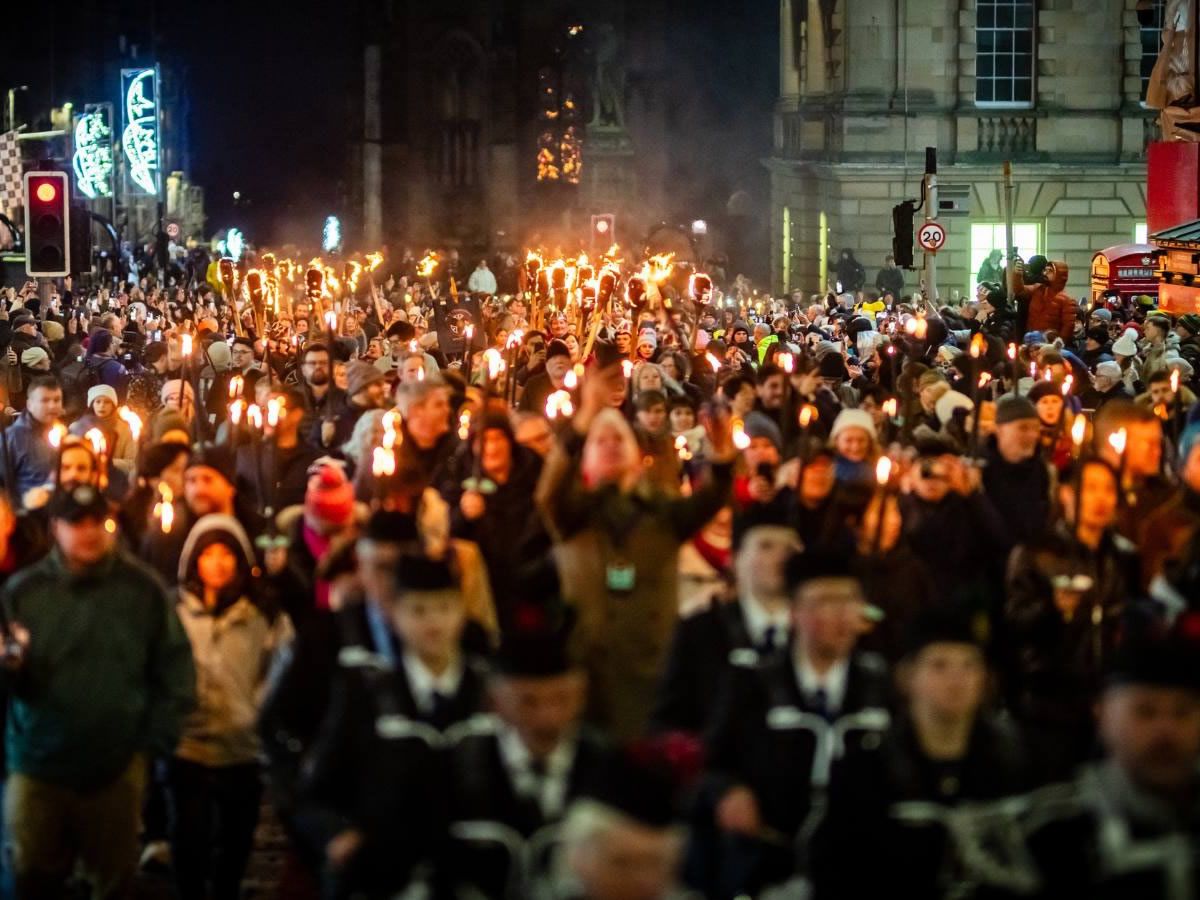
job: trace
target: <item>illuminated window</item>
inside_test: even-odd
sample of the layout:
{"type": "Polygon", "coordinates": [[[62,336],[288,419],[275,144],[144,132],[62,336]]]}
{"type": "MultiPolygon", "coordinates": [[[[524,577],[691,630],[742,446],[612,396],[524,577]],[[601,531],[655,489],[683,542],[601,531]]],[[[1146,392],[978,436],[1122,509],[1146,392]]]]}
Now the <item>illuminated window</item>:
{"type": "Polygon", "coordinates": [[[1032,107],[1035,60],[1035,5],[1033,0],[978,0],[976,15],[976,105],[984,106],[1032,107]]]}
{"type": "Polygon", "coordinates": [[[791,212],[789,207],[784,207],[782,222],[782,284],[784,292],[791,292],[791,212]]]}
{"type": "Polygon", "coordinates": [[[828,281],[828,263],[829,233],[828,218],[825,212],[821,211],[819,215],[819,254],[818,265],[819,283],[818,290],[825,291],[828,281]]]}
{"type": "MultiPolygon", "coordinates": [[[[979,269],[993,250],[1005,251],[1006,229],[1004,223],[971,223],[971,266],[968,287],[968,296],[973,297],[979,269]]],[[[1035,222],[1014,222],[1013,231],[1013,239],[1016,244],[1018,256],[1023,260],[1027,260],[1032,256],[1042,252],[1040,223],[1035,222]]],[[[1001,266],[1006,261],[1002,257],[1001,266]]]]}
{"type": "Polygon", "coordinates": [[[1141,244],[1148,244],[1148,227],[1146,222],[1137,222],[1134,227],[1134,243],[1141,244]]]}
{"type": "Polygon", "coordinates": [[[1137,13],[1141,47],[1140,68],[1141,88],[1140,97],[1144,103],[1151,74],[1160,54],[1162,38],[1161,34],[1164,18],[1165,0],[1150,0],[1149,4],[1139,3],[1137,13]]]}

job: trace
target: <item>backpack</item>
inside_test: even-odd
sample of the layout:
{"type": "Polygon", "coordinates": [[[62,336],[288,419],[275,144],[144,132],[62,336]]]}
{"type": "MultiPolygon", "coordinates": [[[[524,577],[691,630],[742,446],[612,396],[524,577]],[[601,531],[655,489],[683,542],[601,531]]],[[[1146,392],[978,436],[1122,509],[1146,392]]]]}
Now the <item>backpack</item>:
{"type": "Polygon", "coordinates": [[[80,356],[62,368],[60,378],[63,388],[64,411],[70,416],[75,417],[87,411],[87,394],[91,388],[103,382],[102,375],[104,360],[97,362],[80,356]]]}

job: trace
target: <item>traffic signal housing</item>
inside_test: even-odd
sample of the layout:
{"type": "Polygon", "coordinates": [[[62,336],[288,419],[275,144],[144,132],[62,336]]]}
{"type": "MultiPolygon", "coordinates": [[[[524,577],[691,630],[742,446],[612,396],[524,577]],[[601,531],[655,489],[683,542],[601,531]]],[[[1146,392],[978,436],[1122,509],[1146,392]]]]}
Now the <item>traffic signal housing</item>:
{"type": "Polygon", "coordinates": [[[27,275],[38,277],[60,277],[69,274],[71,241],[71,218],[68,174],[61,172],[28,172],[23,176],[24,188],[26,267],[27,275]]]}
{"type": "Polygon", "coordinates": [[[603,250],[609,248],[615,241],[615,214],[596,214],[591,216],[591,227],[592,245],[595,250],[603,250]]]}
{"type": "Polygon", "coordinates": [[[899,268],[908,269],[914,269],[914,218],[917,204],[912,201],[905,201],[893,207],[893,254],[895,263],[899,268]]]}

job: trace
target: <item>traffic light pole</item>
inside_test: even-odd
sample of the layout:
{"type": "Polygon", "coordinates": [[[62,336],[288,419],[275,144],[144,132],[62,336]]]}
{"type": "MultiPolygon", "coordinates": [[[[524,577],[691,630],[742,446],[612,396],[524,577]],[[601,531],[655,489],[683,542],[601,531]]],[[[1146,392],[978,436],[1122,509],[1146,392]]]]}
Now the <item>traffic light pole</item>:
{"type": "MultiPolygon", "coordinates": [[[[925,223],[935,222],[938,217],[937,164],[936,147],[926,147],[926,163],[924,181],[925,223]]],[[[939,299],[937,283],[936,253],[925,250],[923,256],[922,288],[926,304],[936,303],[939,299]]]]}

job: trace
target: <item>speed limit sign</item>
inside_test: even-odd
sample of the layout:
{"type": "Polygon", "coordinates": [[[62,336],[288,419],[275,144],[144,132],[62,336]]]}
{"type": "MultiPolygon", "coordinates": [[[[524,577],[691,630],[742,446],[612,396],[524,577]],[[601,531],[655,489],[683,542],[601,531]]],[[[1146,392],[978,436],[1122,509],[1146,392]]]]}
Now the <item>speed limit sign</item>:
{"type": "Polygon", "coordinates": [[[918,242],[922,249],[931,253],[935,253],[945,244],[946,234],[944,227],[935,221],[923,223],[918,233],[918,242]]]}

